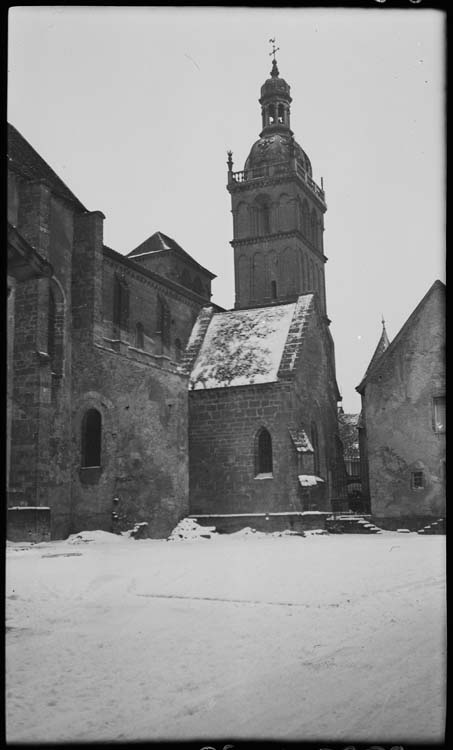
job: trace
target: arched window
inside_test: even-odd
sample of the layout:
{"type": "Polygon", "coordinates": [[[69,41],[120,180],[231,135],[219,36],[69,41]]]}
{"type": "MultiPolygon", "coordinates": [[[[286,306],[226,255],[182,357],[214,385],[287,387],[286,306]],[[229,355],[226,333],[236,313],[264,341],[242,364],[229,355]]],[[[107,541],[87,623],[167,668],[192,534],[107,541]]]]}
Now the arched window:
{"type": "Polygon", "coordinates": [[[52,394],[55,395],[54,386],[58,385],[59,379],[63,376],[64,342],[64,303],[63,294],[61,288],[55,279],[51,279],[49,285],[47,328],[47,350],[50,360],[50,366],[52,378],[52,394]]]}
{"type": "Polygon", "coordinates": [[[312,209],[310,223],[310,238],[312,242],[316,247],[317,244],[317,226],[316,213],[314,209],[312,209]]]}
{"type": "Polygon", "coordinates": [[[82,419],[81,452],[81,463],[82,467],[99,467],[101,464],[101,449],[102,427],[102,418],[100,412],[93,408],[86,411],[82,419]]]}
{"type": "Polygon", "coordinates": [[[311,427],[311,439],[314,453],[313,457],[314,461],[314,473],[319,474],[320,467],[319,458],[319,448],[317,426],[313,421],[311,427]]]}
{"type": "Polygon", "coordinates": [[[115,274],[114,283],[113,308],[113,322],[115,334],[118,334],[121,329],[127,329],[128,325],[129,311],[129,290],[126,280],[115,274]]]}
{"type": "Polygon", "coordinates": [[[271,297],[273,300],[277,299],[277,282],[274,280],[272,280],[271,283],[271,297]]]}
{"type": "Polygon", "coordinates": [[[302,231],[305,237],[309,238],[309,211],[308,202],[304,199],[302,209],[302,231]]]}
{"type": "Polygon", "coordinates": [[[170,341],[170,329],[171,321],[169,305],[163,297],[159,296],[157,303],[157,332],[161,337],[162,345],[168,345],[170,341]]]}
{"type": "Polygon", "coordinates": [[[138,322],[136,325],[135,336],[135,347],[139,349],[144,349],[144,327],[142,323],[138,322]]]}
{"type": "Polygon", "coordinates": [[[273,470],[272,449],[272,440],[269,431],[263,427],[257,434],[256,438],[255,457],[255,475],[264,474],[271,474],[273,470]]]}
{"type": "Polygon", "coordinates": [[[182,356],[182,346],[180,338],[176,338],[174,343],[175,345],[175,355],[176,361],[180,361],[182,356]]]}

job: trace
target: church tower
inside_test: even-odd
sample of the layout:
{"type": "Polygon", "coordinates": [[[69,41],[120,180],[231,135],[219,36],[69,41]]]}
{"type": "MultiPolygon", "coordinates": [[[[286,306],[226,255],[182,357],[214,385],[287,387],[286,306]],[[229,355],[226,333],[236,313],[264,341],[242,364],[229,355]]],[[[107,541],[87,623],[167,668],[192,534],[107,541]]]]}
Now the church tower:
{"type": "Polygon", "coordinates": [[[313,181],[311,164],[307,155],[295,140],[290,125],[290,86],[279,74],[274,47],[271,77],[262,85],[260,99],[262,122],[262,130],[259,138],[252,147],[243,171],[233,172],[232,152],[228,152],[228,190],[231,194],[233,221],[233,240],[235,275],[235,308],[259,307],[295,301],[300,294],[316,291],[321,309],[327,321],[324,267],[326,260],[323,250],[323,216],[326,210],[324,190],[313,181]]]}

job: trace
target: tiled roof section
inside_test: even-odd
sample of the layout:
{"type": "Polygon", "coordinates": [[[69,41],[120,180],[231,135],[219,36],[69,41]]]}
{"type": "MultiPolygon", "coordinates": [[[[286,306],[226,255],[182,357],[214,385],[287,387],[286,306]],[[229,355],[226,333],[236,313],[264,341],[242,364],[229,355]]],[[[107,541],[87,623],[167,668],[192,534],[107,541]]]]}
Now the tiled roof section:
{"type": "Polygon", "coordinates": [[[8,165],[19,172],[25,178],[31,180],[42,180],[46,182],[54,193],[64,199],[72,203],[76,209],[86,212],[87,210],[74,194],[69,189],[54,171],[24,138],[14,126],[8,123],[8,165]]]}
{"type": "Polygon", "coordinates": [[[298,297],[285,345],[278,373],[278,378],[284,378],[290,376],[297,364],[299,358],[302,352],[302,346],[305,332],[314,309],[314,295],[310,293],[298,297]]]}
{"type": "Polygon", "coordinates": [[[295,309],[296,303],[268,307],[231,311],[213,315],[191,372],[190,389],[230,387],[272,382],[277,381],[279,368],[295,309]]]}
{"type": "Polygon", "coordinates": [[[141,256],[168,251],[173,251],[177,253],[210,277],[212,279],[217,277],[200,264],[173,239],[162,232],[157,231],[146,240],[133,250],[127,254],[128,258],[133,259],[137,256],[141,256]]]}
{"type": "Polygon", "coordinates": [[[298,452],[306,453],[309,452],[313,453],[313,447],[305,431],[301,428],[288,428],[292,440],[297,451],[298,452]]]}

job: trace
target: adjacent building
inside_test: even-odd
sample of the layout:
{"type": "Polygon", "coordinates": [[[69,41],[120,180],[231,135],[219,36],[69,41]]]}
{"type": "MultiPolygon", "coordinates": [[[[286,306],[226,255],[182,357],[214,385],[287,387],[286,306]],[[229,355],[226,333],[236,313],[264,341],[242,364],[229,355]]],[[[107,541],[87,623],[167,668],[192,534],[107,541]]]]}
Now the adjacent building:
{"type": "Polygon", "coordinates": [[[432,520],[445,517],[446,505],[445,488],[446,474],[445,451],[446,422],[445,403],[445,286],[439,279],[431,287],[390,344],[384,326],[378,345],[365,375],[357,389],[362,398],[362,410],[359,430],[361,449],[365,471],[362,477],[364,492],[371,505],[371,512],[376,523],[385,528],[403,527],[417,529],[432,520]]]}

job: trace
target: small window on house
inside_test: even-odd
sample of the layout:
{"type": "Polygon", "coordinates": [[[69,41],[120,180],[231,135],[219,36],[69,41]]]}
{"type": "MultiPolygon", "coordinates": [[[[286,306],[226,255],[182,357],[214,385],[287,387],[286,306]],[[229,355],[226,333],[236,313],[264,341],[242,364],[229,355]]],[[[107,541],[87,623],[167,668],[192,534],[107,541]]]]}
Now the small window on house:
{"type": "Polygon", "coordinates": [[[271,281],[271,297],[273,300],[277,299],[277,284],[275,280],[271,281]]]}
{"type": "Polygon", "coordinates": [[[273,469],[272,448],[272,441],[270,433],[266,428],[262,428],[257,435],[255,457],[255,475],[266,474],[272,474],[273,469]]]}
{"type": "Polygon", "coordinates": [[[144,349],[144,328],[143,323],[139,322],[136,324],[135,339],[135,347],[139,349],[144,349]]]}
{"type": "Polygon", "coordinates": [[[420,470],[419,471],[415,471],[411,473],[411,485],[412,489],[423,489],[425,485],[424,482],[424,472],[420,470]]]}
{"type": "Polygon", "coordinates": [[[89,409],[84,415],[82,422],[82,450],[81,463],[82,467],[99,467],[101,464],[101,447],[102,425],[102,420],[100,412],[96,409],[89,409]]]}
{"type": "Polygon", "coordinates": [[[434,431],[438,433],[446,431],[446,403],[445,396],[441,396],[433,398],[433,411],[434,431]]]}

